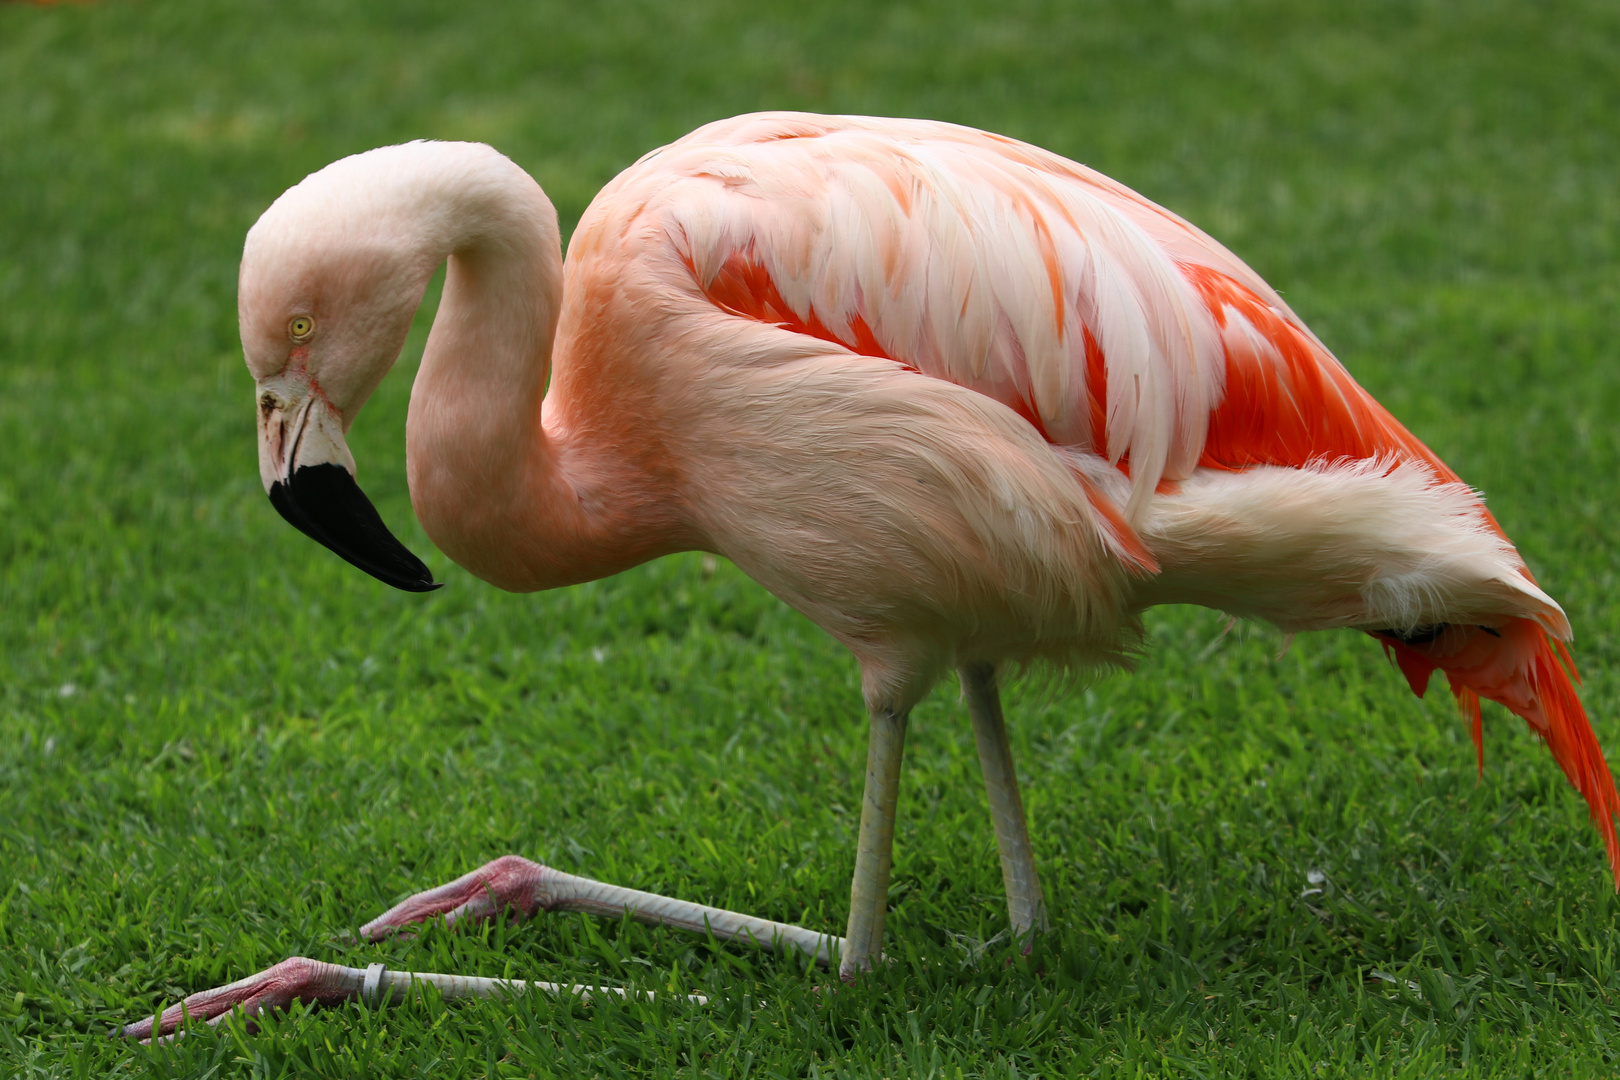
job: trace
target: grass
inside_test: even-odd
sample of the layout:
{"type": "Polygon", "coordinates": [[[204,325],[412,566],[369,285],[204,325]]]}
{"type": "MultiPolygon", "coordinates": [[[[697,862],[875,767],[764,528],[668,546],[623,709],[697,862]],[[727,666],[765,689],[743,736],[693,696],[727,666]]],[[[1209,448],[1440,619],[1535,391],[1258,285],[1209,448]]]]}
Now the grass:
{"type": "Polygon", "coordinates": [[[433,553],[411,518],[401,462],[409,378],[432,308],[353,434],[367,492],[449,586],[428,598],[392,593],[294,533],[267,506],[255,472],[251,391],[234,332],[234,273],[242,234],[276,193],[334,157],[414,136],[489,140],[538,176],[570,226],[600,184],[642,153],[709,119],[766,106],[940,117],[1021,136],[1099,167],[1207,227],[1268,276],[1376,395],[1488,497],[1542,582],[1570,611],[1599,737],[1620,749],[1620,637],[1614,509],[1620,453],[1614,324],[1620,292],[1620,11],[1606,3],[1048,3],[666,2],[427,4],[156,1],[0,8],[0,901],[0,1073],[10,1076],[1091,1075],[1271,1076],[1612,1075],[1620,1058],[1617,902],[1580,802],[1517,720],[1490,712],[1485,779],[1444,693],[1416,703],[1368,639],[1341,633],[1294,642],[1193,609],[1156,612],[1141,668],[1065,695],[1036,680],[1013,690],[1008,710],[1056,931],[1027,962],[992,940],[1005,923],[993,842],[962,707],[946,687],[917,710],[904,782],[888,968],[831,995],[799,964],[628,924],[572,916],[363,947],[336,938],[405,894],[512,851],[583,873],[837,930],[843,923],[865,739],[853,662],[729,565],[678,556],[590,586],[524,598],[497,593],[433,553]],[[298,952],[344,963],[704,991],[712,1008],[550,999],[295,1012],[253,1037],[235,1028],[155,1049],[107,1041],[109,1028],[298,952]]]}

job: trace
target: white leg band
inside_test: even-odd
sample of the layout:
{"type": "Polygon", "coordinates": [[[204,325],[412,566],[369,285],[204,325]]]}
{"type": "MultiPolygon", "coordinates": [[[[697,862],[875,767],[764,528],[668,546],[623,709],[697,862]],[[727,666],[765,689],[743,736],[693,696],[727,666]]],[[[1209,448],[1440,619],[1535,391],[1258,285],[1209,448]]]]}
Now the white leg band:
{"type": "Polygon", "coordinates": [[[373,1008],[380,1004],[382,993],[382,982],[386,967],[381,963],[372,963],[365,971],[361,991],[361,1000],[369,1008],[373,1008]]]}

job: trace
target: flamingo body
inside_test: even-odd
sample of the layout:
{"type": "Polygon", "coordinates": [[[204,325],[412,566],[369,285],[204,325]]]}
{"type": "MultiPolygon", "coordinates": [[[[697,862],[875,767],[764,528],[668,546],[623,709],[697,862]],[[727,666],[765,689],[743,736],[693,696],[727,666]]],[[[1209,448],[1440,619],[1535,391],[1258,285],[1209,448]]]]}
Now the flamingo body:
{"type": "MultiPolygon", "coordinates": [[[[909,707],[950,663],[1039,658],[1085,663],[1117,658],[1131,639],[1134,611],[1156,602],[1198,602],[1295,630],[1347,626],[1381,629],[1525,620],[1561,639],[1570,634],[1563,612],[1538,587],[1474,493],[1363,390],[1258,274],[1196,227],[1091,169],[1011,139],[935,122],[765,114],[714,123],[643,159],[604,189],[582,220],[570,248],[555,365],[547,418],[585,411],[618,449],[641,455],[644,499],[676,510],[665,535],[727,555],[846,644],[862,661],[869,701],[909,707]]],[[[1456,687],[1507,702],[1545,737],[1585,753],[1558,755],[1579,789],[1601,800],[1612,787],[1544,635],[1529,626],[1496,648],[1503,673],[1456,687]]],[[[1422,646],[1390,641],[1408,671],[1425,662],[1422,646]]],[[[494,537],[503,552],[523,539],[494,537]]]]}
{"type": "MultiPolygon", "coordinates": [[[[455,561],[503,589],[538,590],[603,576],[675,550],[703,549],[723,554],[852,649],[872,716],[901,717],[949,667],[972,672],[990,696],[997,665],[1039,659],[1080,666],[1121,660],[1137,638],[1139,611],[1158,603],[1199,603],[1294,630],[1350,627],[1376,635],[1419,693],[1439,668],[1476,724],[1482,695],[1525,717],[1588,801],[1620,882],[1615,787],[1574,689],[1562,644],[1571,629],[1472,490],[1362,389],[1278,295],[1238,258],[1189,223],[1092,170],[1017,141],[943,123],[774,113],[713,123],[639,161],[608,185],[586,211],[562,261],[552,207],[531,177],[487,146],[419,142],[345,158],[285,193],[248,235],[240,288],[244,351],[259,385],[262,474],[323,543],[349,527],[296,499],[303,468],[353,468],[341,435],[396,356],[431,272],[448,259],[446,287],[411,398],[407,461],[414,508],[431,537],[455,561]]],[[[420,569],[369,571],[411,588],[432,587],[420,569]]]]}

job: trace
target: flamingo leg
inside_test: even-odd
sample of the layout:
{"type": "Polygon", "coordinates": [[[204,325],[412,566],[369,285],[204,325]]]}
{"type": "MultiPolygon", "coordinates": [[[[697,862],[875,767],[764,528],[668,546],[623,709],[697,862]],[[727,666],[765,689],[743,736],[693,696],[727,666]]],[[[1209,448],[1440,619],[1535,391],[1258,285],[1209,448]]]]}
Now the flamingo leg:
{"type": "MultiPolygon", "coordinates": [[[[640,921],[709,935],[721,940],[748,942],[780,952],[798,950],[827,965],[843,946],[836,936],[705,905],[626,888],[572,875],[515,855],[501,857],[445,885],[412,895],[359,929],[363,937],[374,941],[441,915],[449,924],[510,914],[523,919],[542,911],[583,912],[614,919],[627,914],[640,921]]],[[[297,1001],[333,1004],[358,998],[370,1004],[385,999],[402,1000],[411,982],[434,984],[446,998],[481,997],[528,988],[586,996],[591,988],[432,973],[388,972],[379,965],[363,971],[296,956],[228,985],[192,995],[159,1015],[126,1026],[118,1033],[145,1041],[175,1032],[186,1017],[216,1025],[237,1007],[250,1019],[263,1009],[282,1009],[297,1001]]],[[[600,986],[599,991],[623,995],[623,989],[600,986]]]]}
{"type": "MultiPolygon", "coordinates": [[[[615,919],[627,913],[639,921],[711,935],[720,940],[749,942],[781,952],[795,949],[826,965],[837,954],[844,978],[869,968],[881,954],[890,873],[899,778],[907,723],[907,715],[881,712],[872,717],[861,821],[847,939],[800,927],[575,876],[514,855],[499,858],[455,880],[407,898],[360,928],[361,936],[374,941],[439,916],[451,925],[465,919],[485,919],[506,914],[525,919],[540,911],[583,912],[615,919]]],[[[436,984],[447,997],[482,996],[529,986],[554,992],[562,987],[428,973],[385,973],[374,964],[375,973],[294,957],[234,983],[194,995],[165,1012],[121,1029],[123,1036],[147,1040],[174,1032],[186,1016],[216,1024],[234,1009],[241,1008],[250,1018],[263,1008],[284,1008],[297,1000],[329,1004],[357,998],[368,1001],[402,997],[411,981],[436,984]]]]}
{"type": "Polygon", "coordinates": [[[538,912],[582,912],[615,919],[627,913],[638,921],[714,936],[719,940],[748,942],[779,952],[799,950],[825,965],[842,944],[836,936],[728,910],[615,885],[566,873],[512,854],[497,859],[445,885],[413,895],[360,928],[361,935],[375,941],[407,927],[442,915],[449,925],[467,918],[490,918],[509,911],[524,919],[538,912]]]}
{"type": "Polygon", "coordinates": [[[1048,931],[1049,921],[1042,896],[1001,705],[994,667],[986,663],[964,666],[959,673],[968,704],[989,801],[998,848],[1013,937],[1022,940],[1036,931],[1048,931]]]}
{"type": "MultiPolygon", "coordinates": [[[[570,994],[588,1002],[594,992],[629,997],[626,989],[390,970],[380,963],[361,969],[319,962],[305,957],[292,957],[264,971],[224,987],[195,994],[161,1013],[121,1028],[119,1035],[144,1041],[174,1037],[185,1020],[217,1026],[239,1007],[251,1027],[260,1010],[285,1008],[295,1002],[312,1002],[330,1005],[357,998],[369,1006],[405,1000],[413,984],[434,985],[445,1000],[534,991],[556,994],[570,994]]],[[[691,1004],[706,1004],[708,999],[701,995],[685,995],[691,1004]]],[[[651,1000],[653,992],[640,992],[651,1000]]]]}
{"type": "Polygon", "coordinates": [[[880,710],[872,715],[856,863],[852,883],[849,919],[840,959],[840,974],[847,979],[869,968],[881,952],[891,870],[894,828],[900,774],[908,716],[880,710]]]}

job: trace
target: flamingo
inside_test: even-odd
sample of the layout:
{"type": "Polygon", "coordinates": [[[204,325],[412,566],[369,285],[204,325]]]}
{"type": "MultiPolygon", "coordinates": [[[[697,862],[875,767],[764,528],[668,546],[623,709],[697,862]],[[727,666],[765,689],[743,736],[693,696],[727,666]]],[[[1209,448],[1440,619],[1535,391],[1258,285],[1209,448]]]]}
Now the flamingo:
{"type": "MultiPolygon", "coordinates": [[[[846,646],[858,659],[871,736],[847,929],[842,937],[573,876],[511,854],[404,901],[360,928],[372,940],[419,922],[571,910],[620,915],[806,953],[850,978],[880,959],[907,712],[952,668],[959,676],[982,765],[1015,937],[1049,926],[999,701],[999,675],[1033,660],[1083,668],[1128,661],[1146,607],[1191,602],[1293,631],[1349,627],[1376,638],[1418,694],[1443,670],[1482,755],[1480,698],[1523,717],[1588,803],[1620,888],[1619,796],[1573,685],[1569,626],[1473,490],[1366,393],[1256,272],[1195,226],[1096,171],[1020,141],[941,122],[763,112],[710,124],[634,163],[596,196],[562,259],[555,210],[533,178],[489,146],[419,141],[340,159],[282,194],[246,236],[238,305],[246,363],[256,382],[260,478],[286,520],[361,569],[402,590],[437,589],[426,566],[392,535],[357,485],[344,434],[397,357],[432,273],[448,262],[443,295],[410,397],[406,465],[415,514],[439,549],[479,578],[509,591],[549,589],[603,577],[674,551],[722,554],[846,646]]],[[[136,1038],[173,1031],[184,1012],[216,1023],[232,1009],[398,995],[423,978],[456,993],[492,993],[493,980],[346,968],[297,957],[123,1029],[136,1038]]]]}

